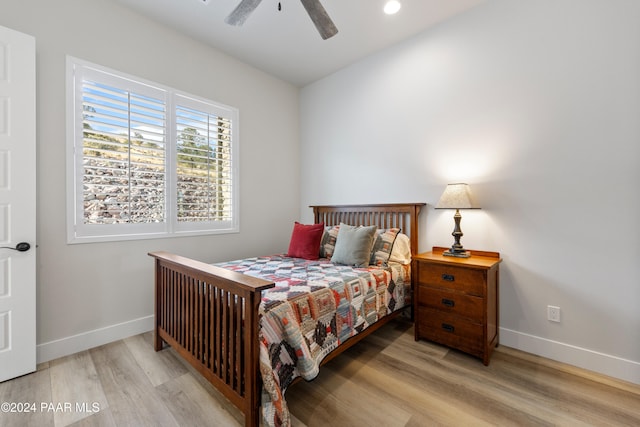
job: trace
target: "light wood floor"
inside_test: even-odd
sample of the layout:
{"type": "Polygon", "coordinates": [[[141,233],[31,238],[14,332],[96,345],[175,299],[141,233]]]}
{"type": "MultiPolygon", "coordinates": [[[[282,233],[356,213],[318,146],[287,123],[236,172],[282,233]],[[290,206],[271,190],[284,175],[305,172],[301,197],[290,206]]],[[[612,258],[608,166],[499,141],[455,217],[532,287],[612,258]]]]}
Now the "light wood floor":
{"type": "MultiPolygon", "coordinates": [[[[414,342],[412,325],[400,319],[384,327],[325,366],[317,379],[309,383],[303,381],[291,386],[286,395],[296,426],[471,426],[494,425],[517,426],[562,425],[640,426],[640,386],[618,381],[501,346],[495,351],[488,368],[476,359],[428,342],[414,342]]],[[[181,362],[171,348],[157,353],[152,350],[151,333],[146,333],[43,364],[36,373],[0,384],[0,401],[15,404],[35,404],[35,411],[18,413],[0,412],[0,426],[241,426],[244,418],[198,374],[181,362]]]]}

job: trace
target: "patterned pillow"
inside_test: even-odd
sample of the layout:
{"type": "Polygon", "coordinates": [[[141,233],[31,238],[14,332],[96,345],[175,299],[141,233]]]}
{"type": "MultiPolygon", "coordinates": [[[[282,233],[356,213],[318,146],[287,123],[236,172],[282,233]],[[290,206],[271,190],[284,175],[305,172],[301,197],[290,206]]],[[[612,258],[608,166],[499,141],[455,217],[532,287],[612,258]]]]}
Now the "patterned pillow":
{"type": "Polygon", "coordinates": [[[386,266],[391,254],[393,246],[400,229],[398,228],[391,228],[387,229],[378,229],[376,233],[376,237],[371,251],[369,264],[376,266],[386,266]]]}
{"type": "Polygon", "coordinates": [[[320,258],[331,258],[335,250],[335,246],[340,226],[336,225],[334,226],[326,226],[321,240],[320,249],[320,258]]]}

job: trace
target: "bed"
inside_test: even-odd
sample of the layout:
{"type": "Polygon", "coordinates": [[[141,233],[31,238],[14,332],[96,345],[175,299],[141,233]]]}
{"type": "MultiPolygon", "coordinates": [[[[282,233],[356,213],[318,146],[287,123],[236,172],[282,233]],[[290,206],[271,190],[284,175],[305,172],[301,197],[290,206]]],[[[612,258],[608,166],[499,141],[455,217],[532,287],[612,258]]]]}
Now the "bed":
{"type": "MultiPolygon", "coordinates": [[[[155,316],[154,349],[159,352],[167,343],[245,415],[245,426],[259,426],[261,417],[269,424],[289,424],[284,392],[291,381],[315,376],[315,366],[299,370],[287,367],[286,384],[281,387],[282,375],[275,367],[288,357],[287,351],[275,358],[268,342],[274,324],[278,327],[288,324],[287,318],[264,310],[269,305],[282,309],[284,304],[273,304],[275,296],[282,286],[280,279],[281,262],[288,263],[288,269],[304,273],[307,279],[321,271],[325,274],[358,275],[361,281],[369,277],[377,283],[395,276],[395,271],[385,266],[357,268],[352,272],[340,265],[332,265],[325,257],[315,261],[278,255],[226,262],[212,265],[166,252],[151,252],[155,261],[155,316]]],[[[314,224],[323,224],[321,255],[328,235],[339,230],[341,224],[360,226],[357,230],[372,228],[382,231],[394,229],[405,235],[412,256],[418,252],[418,217],[424,203],[398,204],[313,206],[314,224]]],[[[341,339],[322,346],[309,342],[303,332],[294,332],[295,340],[302,341],[299,348],[286,344],[291,357],[297,360],[317,359],[318,364],[324,364],[400,314],[411,305],[408,301],[397,301],[411,294],[399,292],[397,285],[378,293],[371,317],[357,323],[352,337],[348,331],[341,339]],[[390,300],[396,306],[386,307],[390,300]],[[384,300],[385,308],[379,305],[384,300]],[[310,357],[305,352],[315,353],[310,357]]],[[[328,305],[342,301],[337,292],[321,291],[328,295],[325,299],[328,305]]],[[[406,263],[397,271],[404,269],[410,285],[413,273],[406,263]]],[[[295,314],[300,325],[301,305],[286,304],[296,309],[295,314]]],[[[347,330],[341,322],[337,327],[335,320],[330,326],[336,330],[347,330]]],[[[326,281],[324,277],[317,280],[334,286],[333,279],[326,281]]],[[[322,297],[319,304],[314,304],[316,311],[322,308],[322,297]]]]}

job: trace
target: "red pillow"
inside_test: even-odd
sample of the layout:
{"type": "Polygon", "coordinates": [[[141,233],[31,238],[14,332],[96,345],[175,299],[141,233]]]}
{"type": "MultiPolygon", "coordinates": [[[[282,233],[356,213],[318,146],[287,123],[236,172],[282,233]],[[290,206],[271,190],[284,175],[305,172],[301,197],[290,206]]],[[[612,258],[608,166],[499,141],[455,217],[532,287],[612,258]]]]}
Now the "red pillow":
{"type": "Polygon", "coordinates": [[[315,260],[319,259],[319,253],[320,245],[324,230],[324,223],[307,225],[295,222],[291,238],[287,256],[311,260],[315,260]]]}

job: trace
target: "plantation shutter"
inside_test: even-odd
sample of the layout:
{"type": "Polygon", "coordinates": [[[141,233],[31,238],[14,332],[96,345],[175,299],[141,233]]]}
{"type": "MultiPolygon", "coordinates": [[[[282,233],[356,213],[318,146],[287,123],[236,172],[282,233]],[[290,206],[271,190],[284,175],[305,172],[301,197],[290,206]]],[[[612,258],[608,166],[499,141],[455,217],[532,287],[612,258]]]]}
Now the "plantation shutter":
{"type": "Polygon", "coordinates": [[[234,207],[233,192],[233,141],[234,111],[178,94],[175,98],[176,136],[176,195],[177,221],[184,228],[190,227],[186,223],[210,222],[226,228],[233,220],[234,207]]]}
{"type": "Polygon", "coordinates": [[[69,166],[67,176],[67,241],[75,243],[237,232],[239,228],[238,199],[237,133],[238,125],[238,109],[180,92],[174,89],[67,56],[67,80],[69,88],[67,102],[69,140],[67,147],[69,166]]]}
{"type": "MultiPolygon", "coordinates": [[[[165,208],[165,148],[166,104],[163,99],[145,95],[128,81],[121,79],[114,85],[84,78],[82,84],[83,131],[83,224],[118,224],[161,223],[166,221],[165,208]]],[[[109,76],[101,80],[111,80],[114,76],[109,76]]]]}

